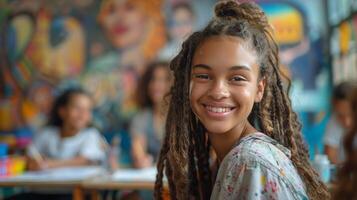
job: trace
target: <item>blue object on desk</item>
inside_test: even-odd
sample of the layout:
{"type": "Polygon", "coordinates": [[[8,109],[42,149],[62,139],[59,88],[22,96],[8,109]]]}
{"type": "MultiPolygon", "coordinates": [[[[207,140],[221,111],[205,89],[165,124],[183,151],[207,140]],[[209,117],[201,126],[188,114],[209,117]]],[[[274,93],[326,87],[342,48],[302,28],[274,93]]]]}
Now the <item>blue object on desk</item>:
{"type": "Polygon", "coordinates": [[[5,157],[7,155],[8,149],[8,145],[5,143],[0,143],[0,158],[3,157],[5,157]]]}
{"type": "Polygon", "coordinates": [[[32,132],[31,128],[27,127],[22,127],[20,128],[16,128],[18,129],[14,130],[14,132],[17,138],[21,137],[32,138],[33,134],[33,130],[32,132]]]}

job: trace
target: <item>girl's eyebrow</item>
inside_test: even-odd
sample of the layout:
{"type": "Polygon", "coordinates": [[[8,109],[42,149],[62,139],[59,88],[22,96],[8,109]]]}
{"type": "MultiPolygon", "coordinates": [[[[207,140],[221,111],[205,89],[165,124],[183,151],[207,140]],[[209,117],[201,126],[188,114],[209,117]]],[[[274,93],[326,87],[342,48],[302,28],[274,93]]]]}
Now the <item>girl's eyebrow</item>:
{"type": "Polygon", "coordinates": [[[203,64],[197,64],[193,66],[192,69],[203,68],[204,69],[211,70],[211,67],[207,65],[203,64]]]}
{"type": "Polygon", "coordinates": [[[229,67],[231,68],[229,69],[230,71],[239,70],[246,70],[250,71],[251,69],[252,68],[246,65],[238,65],[236,66],[229,67]]]}
{"type": "MultiPolygon", "coordinates": [[[[229,68],[229,71],[242,70],[246,70],[250,71],[251,69],[252,68],[246,65],[235,65],[237,66],[233,66],[229,68]]],[[[192,69],[201,68],[209,70],[211,70],[211,67],[207,65],[203,64],[197,64],[193,66],[192,69]]]]}

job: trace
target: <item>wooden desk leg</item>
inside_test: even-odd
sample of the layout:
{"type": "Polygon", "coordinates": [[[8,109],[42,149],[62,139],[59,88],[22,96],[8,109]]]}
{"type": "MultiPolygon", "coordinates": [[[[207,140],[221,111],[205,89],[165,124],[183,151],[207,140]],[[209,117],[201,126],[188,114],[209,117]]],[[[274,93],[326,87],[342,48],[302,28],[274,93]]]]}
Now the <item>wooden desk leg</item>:
{"type": "Polygon", "coordinates": [[[162,196],[164,200],[170,200],[170,198],[169,189],[164,188],[163,191],[162,196]]]}
{"type": "Polygon", "coordinates": [[[72,195],[72,199],[75,200],[83,200],[84,198],[83,189],[79,186],[75,186],[77,187],[74,187],[72,195]]]}
{"type": "Polygon", "coordinates": [[[91,189],[91,200],[100,200],[99,196],[101,195],[99,194],[98,190],[93,189],[92,191],[91,189]]]}

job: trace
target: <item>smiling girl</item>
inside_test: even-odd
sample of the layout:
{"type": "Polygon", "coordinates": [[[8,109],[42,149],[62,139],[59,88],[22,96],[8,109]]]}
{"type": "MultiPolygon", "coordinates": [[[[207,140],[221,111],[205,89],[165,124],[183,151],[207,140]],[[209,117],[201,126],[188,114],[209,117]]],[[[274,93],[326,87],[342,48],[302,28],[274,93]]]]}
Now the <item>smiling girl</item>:
{"type": "Polygon", "coordinates": [[[167,176],[171,199],[312,199],[327,199],[329,195],[326,188],[310,165],[308,154],[300,132],[301,126],[291,108],[291,104],[286,89],[283,85],[282,76],[279,69],[278,48],[273,36],[271,27],[264,12],[254,3],[239,3],[229,1],[218,3],[215,9],[215,17],[204,30],[192,34],[183,44],[181,52],[175,57],[170,66],[174,73],[175,79],[171,92],[171,99],[166,126],[166,134],[158,162],[158,172],[155,189],[155,199],[162,199],[162,182],[164,171],[167,176]],[[209,165],[210,158],[209,153],[211,146],[217,155],[218,172],[211,172],[209,165]]]}

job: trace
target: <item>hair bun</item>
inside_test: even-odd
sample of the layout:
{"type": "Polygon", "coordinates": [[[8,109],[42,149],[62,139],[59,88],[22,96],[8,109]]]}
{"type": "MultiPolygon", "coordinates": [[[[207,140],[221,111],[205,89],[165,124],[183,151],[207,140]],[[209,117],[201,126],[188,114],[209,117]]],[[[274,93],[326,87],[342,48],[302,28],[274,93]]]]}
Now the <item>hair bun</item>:
{"type": "Polygon", "coordinates": [[[237,17],[239,13],[238,9],[239,5],[237,2],[233,1],[226,1],[218,3],[215,7],[215,16],[218,17],[232,17],[236,18],[237,17]]]}

